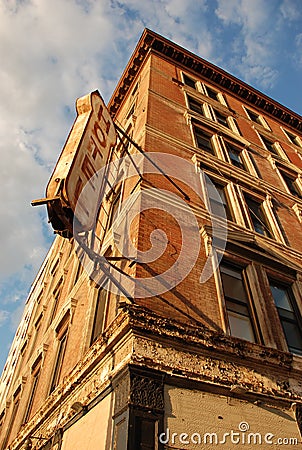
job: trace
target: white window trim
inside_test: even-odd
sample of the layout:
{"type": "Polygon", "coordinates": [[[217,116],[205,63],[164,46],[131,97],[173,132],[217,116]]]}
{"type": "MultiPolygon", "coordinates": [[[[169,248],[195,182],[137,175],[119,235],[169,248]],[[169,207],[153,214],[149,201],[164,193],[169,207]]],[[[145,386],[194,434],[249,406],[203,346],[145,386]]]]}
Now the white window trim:
{"type": "Polygon", "coordinates": [[[246,220],[244,223],[245,228],[248,223],[248,229],[252,232],[261,237],[265,239],[273,239],[280,243],[286,245],[285,241],[279,226],[273,210],[272,199],[270,195],[260,194],[256,194],[247,190],[243,190],[242,188],[238,187],[239,195],[241,199],[242,203],[242,211],[246,220]],[[261,203],[266,219],[268,223],[272,238],[268,236],[263,236],[255,231],[250,215],[248,206],[245,200],[245,195],[249,196],[257,202],[261,203]]]}
{"type": "Polygon", "coordinates": [[[262,130],[262,127],[271,132],[271,129],[268,124],[265,118],[260,114],[256,111],[253,111],[253,110],[243,105],[242,106],[242,107],[246,115],[251,122],[252,122],[253,126],[257,127],[258,125],[262,130]],[[250,111],[254,113],[258,116],[261,123],[257,123],[251,119],[248,112],[249,110],[250,109],[250,111]]]}
{"type": "Polygon", "coordinates": [[[211,180],[212,178],[214,182],[213,184],[217,183],[218,184],[222,186],[226,191],[227,196],[227,200],[231,204],[227,206],[229,206],[231,210],[233,210],[232,206],[233,202],[233,192],[230,188],[230,183],[222,177],[217,176],[216,174],[214,175],[204,170],[201,171],[202,189],[203,195],[205,202],[205,206],[207,210],[210,215],[212,214],[211,208],[211,204],[209,194],[207,189],[205,176],[206,176],[211,180]]]}
{"type": "MultiPolygon", "coordinates": [[[[247,172],[248,173],[258,178],[259,178],[258,174],[251,159],[248,151],[245,146],[243,149],[241,144],[234,143],[230,142],[236,147],[238,147],[238,152],[242,158],[247,172]]],[[[237,167],[233,165],[229,156],[226,144],[225,143],[226,139],[222,139],[223,141],[222,145],[224,152],[224,159],[234,167],[237,168],[237,167]]]]}
{"type": "Polygon", "coordinates": [[[299,197],[293,195],[287,185],[282,174],[282,172],[288,174],[289,178],[293,178],[293,180],[296,184],[301,196],[301,202],[302,200],[302,188],[301,175],[290,171],[285,168],[279,167],[275,163],[274,167],[280,179],[287,194],[296,199],[299,199],[299,197]]]}
{"type": "MultiPolygon", "coordinates": [[[[244,273],[244,285],[248,284],[246,287],[249,306],[252,311],[250,318],[251,323],[254,329],[255,340],[254,344],[260,344],[262,340],[262,336],[261,323],[258,323],[258,313],[261,309],[258,301],[253,304],[252,300],[258,299],[259,294],[260,290],[256,283],[257,277],[250,266],[251,265],[247,265],[241,268],[244,273]],[[246,284],[245,278],[248,282],[246,284]]],[[[228,336],[232,337],[229,322],[229,317],[225,300],[222,281],[221,277],[220,266],[218,268],[216,264],[217,269],[214,273],[214,278],[215,282],[220,312],[224,331],[228,336]]],[[[214,251],[213,254],[213,264],[217,263],[217,254],[214,258],[214,251]],[[214,259],[216,256],[216,260],[214,259]]],[[[242,338],[236,337],[237,340],[242,338]]],[[[226,262],[228,259],[226,255],[226,262]]],[[[231,260],[228,261],[232,264],[231,260]]]]}
{"type": "Polygon", "coordinates": [[[196,119],[200,120],[201,117],[210,117],[211,119],[209,111],[208,106],[202,99],[195,95],[194,96],[194,91],[191,95],[191,93],[186,93],[185,96],[186,105],[188,110],[188,114],[194,117],[196,117],[196,119]],[[201,104],[201,105],[203,112],[204,113],[200,114],[190,108],[188,96],[192,98],[201,104]]]}
{"type": "Polygon", "coordinates": [[[301,224],[302,222],[302,205],[297,203],[295,203],[292,207],[293,210],[297,216],[298,219],[301,224]]]}
{"type": "Polygon", "coordinates": [[[208,96],[207,88],[209,88],[216,92],[217,96],[217,101],[216,99],[217,104],[221,104],[227,108],[228,108],[228,106],[226,102],[223,94],[215,87],[213,87],[204,83],[201,83],[203,93],[206,95],[209,100],[215,102],[215,100],[208,96]]]}
{"type": "Polygon", "coordinates": [[[286,137],[287,140],[289,144],[294,146],[297,147],[302,147],[302,140],[299,135],[294,132],[287,130],[281,126],[280,127],[286,137]],[[297,143],[296,144],[292,142],[288,134],[289,133],[296,136],[297,143]]]}
{"type": "Polygon", "coordinates": [[[255,130],[262,144],[262,147],[268,152],[269,156],[273,156],[271,157],[278,159],[279,156],[279,158],[284,160],[289,161],[289,159],[286,154],[281,145],[275,138],[275,137],[263,131],[258,131],[255,127],[255,130]],[[277,153],[277,155],[273,154],[266,146],[263,140],[261,135],[262,135],[270,141],[271,141],[273,146],[275,149],[277,153]]]}

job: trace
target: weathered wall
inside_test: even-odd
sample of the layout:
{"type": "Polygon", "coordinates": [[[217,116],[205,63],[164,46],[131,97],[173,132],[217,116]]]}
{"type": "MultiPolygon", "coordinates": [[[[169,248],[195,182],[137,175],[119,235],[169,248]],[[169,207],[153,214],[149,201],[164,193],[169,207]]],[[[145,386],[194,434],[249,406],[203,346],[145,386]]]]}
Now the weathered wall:
{"type": "Polygon", "coordinates": [[[259,448],[263,449],[280,448],[282,444],[288,448],[297,448],[300,441],[299,433],[292,409],[283,409],[267,404],[257,404],[229,397],[221,396],[195,390],[191,390],[169,386],[165,386],[165,434],[162,438],[163,442],[169,437],[169,445],[174,448],[207,449],[213,448],[238,449],[252,449],[259,448]],[[211,436],[206,433],[215,433],[211,436]],[[282,438],[282,442],[277,440],[282,438]],[[290,438],[295,440],[289,441],[290,438]],[[188,436],[182,435],[184,433],[188,436]]]}

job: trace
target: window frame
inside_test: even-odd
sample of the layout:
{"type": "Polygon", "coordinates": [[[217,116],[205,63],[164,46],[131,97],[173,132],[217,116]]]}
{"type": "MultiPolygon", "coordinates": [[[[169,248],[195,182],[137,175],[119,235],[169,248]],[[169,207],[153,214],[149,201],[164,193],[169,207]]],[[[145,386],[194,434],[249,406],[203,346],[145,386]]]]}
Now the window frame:
{"type": "Polygon", "coordinates": [[[187,106],[190,111],[202,116],[205,117],[205,115],[204,102],[192,96],[193,95],[186,94],[186,98],[187,106]],[[198,109],[194,109],[194,106],[192,109],[192,103],[199,104],[197,105],[201,107],[198,109]]]}
{"type": "Polygon", "coordinates": [[[228,187],[228,183],[217,179],[205,172],[204,180],[204,184],[206,189],[206,196],[207,208],[211,214],[212,214],[216,217],[222,218],[220,214],[216,214],[212,205],[212,200],[216,205],[218,200],[212,197],[209,189],[207,181],[207,176],[210,181],[214,186],[222,201],[220,204],[224,205],[224,210],[226,219],[230,221],[235,223],[235,215],[233,209],[231,205],[232,204],[228,187]],[[221,195],[221,190],[224,198],[224,200],[221,195]]]}
{"type": "Polygon", "coordinates": [[[278,166],[277,168],[284,186],[290,195],[292,195],[297,199],[298,199],[302,200],[302,190],[299,181],[299,175],[289,171],[282,167],[278,166]],[[287,181],[289,181],[289,185],[288,183],[287,181]]]}
{"type": "Polygon", "coordinates": [[[94,315],[92,324],[90,342],[90,346],[93,345],[100,336],[104,330],[105,325],[106,321],[106,314],[109,296],[108,286],[110,283],[107,279],[97,288],[95,298],[95,302],[93,312],[94,315]],[[102,321],[99,327],[97,327],[97,319],[99,318],[100,312],[102,316],[102,321]],[[100,298],[102,293],[104,297],[100,298]],[[100,310],[100,305],[102,307],[100,310]]]}
{"type": "Polygon", "coordinates": [[[30,392],[25,411],[24,416],[22,423],[24,424],[28,422],[30,420],[33,406],[35,399],[37,390],[39,383],[41,372],[42,362],[42,358],[40,354],[37,361],[33,364],[31,371],[31,378],[32,376],[30,392]]]}
{"type": "Polygon", "coordinates": [[[242,105],[245,112],[249,120],[251,120],[254,124],[259,125],[266,129],[266,130],[271,131],[271,129],[268,124],[266,120],[262,115],[257,112],[250,109],[249,107],[242,105]]]}
{"type": "Polygon", "coordinates": [[[4,436],[1,449],[5,449],[13,430],[13,428],[15,425],[15,420],[19,409],[22,396],[23,392],[22,391],[22,385],[19,385],[15,391],[13,395],[12,400],[13,400],[11,409],[12,409],[11,413],[4,436]]]}
{"type": "Polygon", "coordinates": [[[253,157],[249,152],[244,146],[243,144],[239,144],[229,139],[230,138],[223,137],[223,144],[225,156],[226,161],[232,165],[235,168],[242,170],[247,173],[257,178],[261,178],[259,170],[253,157]],[[228,148],[230,146],[238,153],[238,155],[242,161],[242,166],[244,167],[239,167],[239,165],[233,164],[228,148]]]}
{"type": "Polygon", "coordinates": [[[114,222],[114,215],[116,219],[120,213],[120,209],[122,200],[122,194],[123,196],[122,190],[122,186],[119,186],[116,190],[116,191],[112,193],[111,200],[109,205],[108,216],[107,222],[106,229],[109,230],[111,229],[114,222]]]}
{"type": "Polygon", "coordinates": [[[267,237],[273,239],[275,238],[268,216],[267,212],[265,208],[265,199],[261,199],[252,195],[251,196],[248,192],[244,192],[243,194],[246,210],[246,216],[249,228],[256,233],[262,236],[267,237]],[[251,213],[251,209],[248,203],[247,199],[248,199],[258,205],[258,208],[260,208],[260,213],[259,217],[254,210],[252,215],[251,213]],[[267,233],[260,233],[256,231],[254,220],[257,220],[260,224],[265,226],[263,230],[267,229],[267,233]]]}
{"type": "Polygon", "coordinates": [[[241,148],[232,142],[226,139],[223,139],[224,145],[226,152],[226,156],[227,160],[231,165],[247,172],[249,172],[247,163],[246,162],[243,151],[241,148]],[[230,155],[230,151],[238,155],[238,159],[242,161],[240,165],[235,164],[232,159],[230,155]]]}
{"type": "Polygon", "coordinates": [[[283,149],[279,141],[276,140],[273,136],[269,136],[264,133],[265,132],[259,132],[257,129],[257,133],[260,140],[262,144],[262,147],[269,152],[269,158],[272,158],[272,162],[275,159],[281,159],[287,161],[289,161],[288,157],[286,153],[283,149]]]}
{"type": "Polygon", "coordinates": [[[276,310],[280,323],[287,349],[289,352],[302,357],[302,316],[298,306],[297,301],[294,290],[294,283],[288,283],[267,274],[270,291],[271,296],[273,304],[276,310]],[[293,351],[288,339],[287,332],[283,324],[283,322],[295,324],[300,335],[301,343],[301,349],[297,349],[298,352],[293,351]],[[291,310],[288,310],[277,305],[277,303],[272,290],[272,284],[274,284],[274,287],[278,288],[286,293],[288,303],[290,304],[291,310]],[[293,320],[288,317],[284,317],[280,312],[281,309],[285,311],[288,311],[293,314],[294,318],[293,320]]]}
{"type": "Polygon", "coordinates": [[[68,331],[69,329],[67,323],[58,333],[57,340],[58,338],[58,343],[56,351],[54,370],[53,370],[50,384],[49,393],[50,394],[57,388],[60,382],[60,378],[62,370],[63,363],[66,352],[67,343],[68,339],[68,331]]]}
{"type": "Polygon", "coordinates": [[[182,80],[184,85],[192,89],[197,90],[197,80],[193,78],[189,75],[183,72],[182,73],[182,80]]]}
{"type": "MultiPolygon", "coordinates": [[[[257,318],[256,310],[255,306],[252,301],[252,293],[248,274],[247,273],[247,266],[245,265],[236,263],[224,257],[221,262],[219,268],[219,276],[225,312],[225,316],[227,321],[227,331],[229,335],[250,342],[258,344],[262,344],[262,337],[260,331],[259,324],[257,318]],[[227,302],[243,306],[246,305],[248,315],[242,314],[242,317],[248,317],[250,326],[253,334],[253,340],[245,338],[245,337],[232,334],[230,319],[230,312],[235,313],[235,312],[230,310],[227,305],[227,302]],[[220,269],[224,268],[223,267],[234,272],[240,273],[242,282],[243,290],[246,296],[245,302],[234,298],[229,300],[225,292],[224,283],[222,273],[224,272],[220,269]]],[[[237,312],[238,316],[240,314],[237,312]]]]}
{"type": "Polygon", "coordinates": [[[264,148],[273,156],[280,156],[277,149],[275,145],[276,143],[276,141],[260,133],[258,133],[261,140],[261,142],[264,148]]]}
{"type": "Polygon", "coordinates": [[[280,127],[285,135],[290,144],[301,148],[302,146],[302,138],[297,134],[295,134],[291,131],[284,129],[286,128],[280,127]]]}
{"type": "Polygon", "coordinates": [[[217,157],[217,155],[214,144],[213,139],[214,134],[206,130],[197,124],[196,123],[192,123],[193,136],[194,140],[194,144],[197,149],[206,152],[206,153],[211,155],[217,157]],[[198,134],[197,130],[201,130],[199,132],[200,135],[204,135],[201,137],[203,138],[209,142],[209,146],[207,146],[203,147],[199,146],[198,134]],[[207,150],[208,147],[212,148],[211,149],[207,150]]]}

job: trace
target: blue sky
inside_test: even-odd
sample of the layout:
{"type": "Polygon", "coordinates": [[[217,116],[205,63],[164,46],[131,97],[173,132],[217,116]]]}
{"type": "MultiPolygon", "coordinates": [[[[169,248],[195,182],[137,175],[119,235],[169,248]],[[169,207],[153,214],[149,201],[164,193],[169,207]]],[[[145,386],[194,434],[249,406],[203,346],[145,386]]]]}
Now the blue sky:
{"type": "Polygon", "coordinates": [[[302,15],[301,0],[118,0],[3,0],[0,4],[0,90],[1,94],[0,113],[1,192],[0,211],[1,243],[0,274],[0,367],[1,371],[22,312],[29,288],[53,238],[43,207],[34,209],[29,205],[32,199],[43,197],[48,179],[66,138],[74,118],[74,106],[76,98],[96,89],[108,100],[144,28],[148,27],[223,68],[298,113],[302,115],[302,15]]]}

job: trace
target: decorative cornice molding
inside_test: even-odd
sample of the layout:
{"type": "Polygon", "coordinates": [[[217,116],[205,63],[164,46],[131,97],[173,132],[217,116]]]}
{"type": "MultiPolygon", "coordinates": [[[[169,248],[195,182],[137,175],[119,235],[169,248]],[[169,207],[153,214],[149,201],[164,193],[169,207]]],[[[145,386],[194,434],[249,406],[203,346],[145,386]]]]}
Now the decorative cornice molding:
{"type": "Polygon", "coordinates": [[[152,31],[145,29],[115,90],[108,104],[111,115],[115,116],[131,84],[147,56],[150,52],[154,52],[171,61],[199,77],[201,77],[220,87],[225,91],[243,100],[247,103],[262,111],[267,115],[277,119],[287,126],[296,130],[302,133],[302,117],[235,77],[207,61],[152,31]]]}

